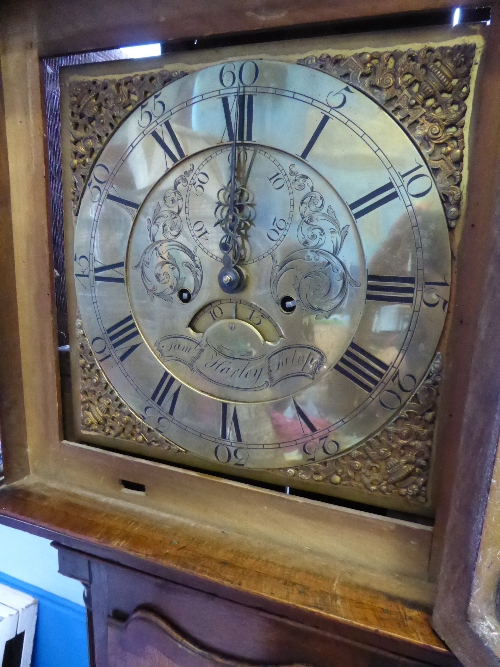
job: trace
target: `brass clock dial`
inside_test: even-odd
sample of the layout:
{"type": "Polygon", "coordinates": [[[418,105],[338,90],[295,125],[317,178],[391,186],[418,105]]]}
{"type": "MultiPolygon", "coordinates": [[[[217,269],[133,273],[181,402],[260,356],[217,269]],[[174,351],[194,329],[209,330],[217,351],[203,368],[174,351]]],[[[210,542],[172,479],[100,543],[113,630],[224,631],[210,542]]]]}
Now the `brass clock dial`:
{"type": "Polygon", "coordinates": [[[127,405],[146,423],[183,448],[205,459],[243,468],[266,469],[291,467],[336,456],[358,445],[395,417],[426,375],[442,331],[450,287],[450,254],[446,221],[438,191],[423,158],[403,129],[372,99],[328,74],[277,61],[242,60],[208,67],[170,83],[133,111],[110,137],[96,161],[81,199],[75,234],[75,272],[77,299],[85,331],[102,371],[127,405]],[[225,278],[228,271],[240,277],[233,288],[225,278]]]}

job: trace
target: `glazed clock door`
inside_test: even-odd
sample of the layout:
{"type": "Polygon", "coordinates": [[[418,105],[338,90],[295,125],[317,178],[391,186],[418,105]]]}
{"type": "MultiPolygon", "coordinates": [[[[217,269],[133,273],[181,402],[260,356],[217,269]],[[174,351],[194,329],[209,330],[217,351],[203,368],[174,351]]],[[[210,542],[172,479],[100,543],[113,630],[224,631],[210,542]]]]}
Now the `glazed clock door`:
{"type": "Polygon", "coordinates": [[[277,470],[330,459],[354,448],[394,418],[426,376],[442,332],[450,288],[450,251],[446,222],[438,191],[420,152],[401,127],[370,97],[330,75],[298,65],[266,60],[240,60],[207,67],[168,84],[135,109],[109,137],[88,178],[78,212],[74,246],[76,291],[83,327],[97,361],[112,387],[137,416],[175,445],[208,462],[240,470],[277,470]]]}

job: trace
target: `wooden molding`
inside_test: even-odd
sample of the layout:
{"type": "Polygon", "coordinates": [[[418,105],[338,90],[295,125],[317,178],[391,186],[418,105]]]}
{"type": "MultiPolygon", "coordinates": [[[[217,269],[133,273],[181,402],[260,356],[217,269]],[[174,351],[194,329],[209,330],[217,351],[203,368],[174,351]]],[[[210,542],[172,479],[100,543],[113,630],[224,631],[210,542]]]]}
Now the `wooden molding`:
{"type": "Polygon", "coordinates": [[[438,632],[447,639],[462,662],[468,667],[498,667],[498,660],[479,638],[469,622],[468,611],[474,574],[500,429],[500,333],[498,280],[500,271],[500,233],[498,212],[500,208],[500,117],[497,111],[500,104],[500,25],[499,6],[495,3],[491,26],[493,31],[487,43],[478,92],[479,103],[473,123],[474,168],[471,172],[466,225],[464,231],[457,286],[458,299],[454,315],[452,344],[454,352],[444,404],[448,418],[443,426],[442,434],[450,472],[442,486],[435,532],[435,556],[441,565],[438,578],[438,595],[433,619],[438,632]],[[460,265],[468,255],[481,259],[470,272],[460,271],[460,265]]]}
{"type": "MultiPolygon", "coordinates": [[[[168,513],[137,508],[128,503],[51,487],[33,479],[8,486],[0,491],[1,522],[52,538],[60,545],[161,578],[327,631],[332,631],[346,638],[438,665],[458,667],[456,661],[430,627],[430,609],[432,605],[432,587],[424,581],[389,572],[383,577],[375,571],[360,567],[327,553],[277,543],[272,539],[241,533],[234,524],[225,527],[209,525],[203,517],[191,520],[168,513]],[[383,579],[396,585],[390,592],[384,592],[383,579]]],[[[69,560],[65,558],[63,573],[80,578],[88,576],[85,570],[67,571],[69,560]]],[[[383,538],[366,535],[372,546],[390,538],[391,522],[387,522],[388,531],[383,538]]],[[[387,550],[387,558],[397,560],[398,553],[394,547],[387,550]]],[[[281,512],[281,521],[285,526],[291,514],[281,512]]],[[[330,535],[342,537],[333,523],[330,535]]],[[[353,513],[345,514],[346,525],[352,523],[353,513]]],[[[356,548],[368,551],[372,548],[369,542],[356,548]]],[[[262,504],[260,512],[271,510],[269,504],[262,504]]],[[[402,540],[409,542],[415,539],[406,533],[402,540]]],[[[401,522],[397,523],[405,531],[409,526],[401,522]]]]}

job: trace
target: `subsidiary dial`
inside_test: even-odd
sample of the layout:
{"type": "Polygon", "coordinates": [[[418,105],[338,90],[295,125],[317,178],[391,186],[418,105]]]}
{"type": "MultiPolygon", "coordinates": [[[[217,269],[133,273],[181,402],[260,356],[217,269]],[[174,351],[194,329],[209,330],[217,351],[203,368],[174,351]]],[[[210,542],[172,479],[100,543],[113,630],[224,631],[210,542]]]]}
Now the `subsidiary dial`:
{"type": "MultiPolygon", "coordinates": [[[[279,245],[287,235],[294,214],[294,191],[289,177],[282,163],[284,156],[277,151],[267,150],[263,147],[248,144],[237,146],[235,172],[235,203],[242,240],[242,255],[239,265],[255,263],[270,255],[279,245]]],[[[204,157],[190,179],[185,198],[185,212],[186,222],[196,244],[208,255],[218,261],[222,261],[220,243],[222,231],[221,224],[227,214],[230,203],[230,168],[231,146],[227,145],[213,151],[204,157]]]]}

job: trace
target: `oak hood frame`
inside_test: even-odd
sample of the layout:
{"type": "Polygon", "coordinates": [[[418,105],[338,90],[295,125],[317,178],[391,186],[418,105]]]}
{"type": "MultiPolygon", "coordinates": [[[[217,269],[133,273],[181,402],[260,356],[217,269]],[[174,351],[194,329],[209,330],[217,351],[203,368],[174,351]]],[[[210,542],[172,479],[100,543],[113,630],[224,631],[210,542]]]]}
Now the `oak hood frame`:
{"type": "MultiPolygon", "coordinates": [[[[295,569],[309,570],[304,550],[320,544],[322,561],[331,581],[346,558],[354,569],[348,586],[364,586],[380,593],[380,610],[391,595],[432,606],[433,592],[427,561],[432,539],[431,570],[438,578],[438,596],[434,611],[435,626],[465,666],[498,665],[498,658],[479,631],[481,616],[498,625],[491,597],[496,586],[486,587],[488,609],[476,604],[484,573],[478,565],[478,553],[483,555],[495,509],[484,521],[500,429],[500,343],[499,294],[496,281],[500,272],[500,113],[500,6],[493,1],[491,23],[486,33],[486,52],[479,72],[466,217],[459,260],[458,296],[452,320],[452,351],[443,399],[448,418],[441,434],[448,472],[441,487],[434,530],[398,521],[302,501],[239,485],[200,474],[178,471],[118,455],[112,456],[83,447],[70,449],[62,442],[50,234],[47,197],[44,127],[39,59],[44,56],[115,47],[119,43],[142,43],[187,38],[195,34],[219,34],[305,24],[315,21],[340,21],[451,8],[450,0],[381,0],[375,9],[369,0],[332,3],[270,0],[264,5],[255,1],[187,4],[181,0],[169,4],[168,12],[156,2],[89,2],[77,7],[58,0],[44,2],[28,1],[5,3],[0,11],[2,97],[0,101],[0,270],[3,278],[0,290],[0,341],[3,354],[0,361],[1,419],[7,485],[0,490],[1,521],[74,544],[75,540],[130,555],[133,550],[133,530],[125,531],[129,518],[159,531],[158,514],[163,512],[162,531],[176,521],[194,521],[201,536],[208,517],[212,525],[233,531],[242,554],[257,537],[269,563],[300,552],[295,569]],[[146,465],[151,486],[149,501],[158,507],[152,512],[139,494],[126,503],[115,471],[119,468],[122,480],[140,478],[146,465]],[[324,523],[343,531],[344,540],[325,539],[324,523]],[[91,507],[109,532],[104,535],[85,513],[91,507]],[[391,585],[395,574],[408,579],[398,592],[391,585]],[[284,512],[290,520],[285,536],[278,524],[284,512]],[[261,524],[258,514],[265,502],[269,517],[261,524]],[[368,565],[363,552],[379,544],[368,565]],[[248,522],[241,527],[241,512],[246,509],[248,522]],[[82,489],[81,470],[89,470],[82,489]],[[221,497],[229,509],[221,512],[221,497]],[[383,538],[393,536],[389,548],[383,538]],[[99,479],[89,473],[99,469],[99,479]]],[[[163,554],[165,565],[187,576],[215,577],[215,570],[199,573],[193,564],[163,554]]],[[[363,623],[367,619],[330,610],[344,625],[363,623]]],[[[430,651],[445,655],[446,649],[429,635],[425,638],[430,651]]],[[[235,590],[237,577],[219,576],[220,585],[235,590]]],[[[250,595],[265,594],[265,576],[260,594],[249,581],[243,587],[250,595]]],[[[409,628],[398,640],[419,643],[409,628]]],[[[145,548],[134,553],[145,560],[155,557],[145,548]]]]}

